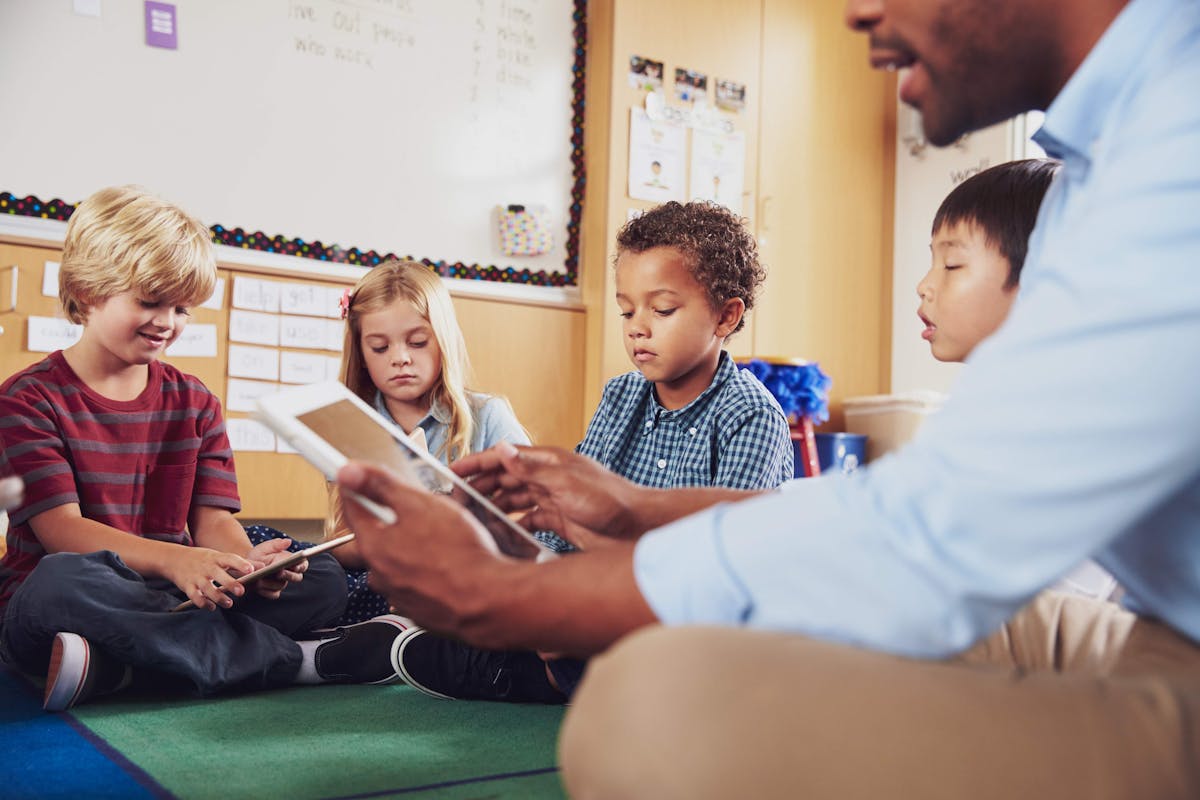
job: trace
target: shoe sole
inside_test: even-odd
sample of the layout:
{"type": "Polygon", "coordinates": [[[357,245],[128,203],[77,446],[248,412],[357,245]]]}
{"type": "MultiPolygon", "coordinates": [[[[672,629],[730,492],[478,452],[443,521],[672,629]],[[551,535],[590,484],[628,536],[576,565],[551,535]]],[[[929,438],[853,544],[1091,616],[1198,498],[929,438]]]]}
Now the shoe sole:
{"type": "Polygon", "coordinates": [[[86,639],[71,633],[58,633],[53,643],[48,676],[54,676],[47,683],[44,698],[43,709],[49,711],[66,711],[77,703],[84,686],[91,658],[90,647],[86,639]],[[64,677],[68,675],[78,676],[73,682],[64,677]]]}
{"type": "Polygon", "coordinates": [[[440,699],[449,700],[458,699],[452,696],[440,693],[425,687],[413,679],[411,675],[403,667],[403,654],[405,649],[410,641],[425,633],[424,629],[415,627],[410,628],[393,642],[391,655],[392,665],[396,672],[404,681],[409,686],[426,695],[440,699]]]}

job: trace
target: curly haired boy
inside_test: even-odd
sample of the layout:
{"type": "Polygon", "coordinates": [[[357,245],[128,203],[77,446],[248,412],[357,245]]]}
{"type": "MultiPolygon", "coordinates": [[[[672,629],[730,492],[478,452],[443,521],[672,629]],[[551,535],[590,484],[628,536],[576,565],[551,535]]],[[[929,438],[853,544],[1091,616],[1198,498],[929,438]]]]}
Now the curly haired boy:
{"type": "MultiPolygon", "coordinates": [[[[794,476],[794,454],[787,420],[778,402],[751,373],[738,369],[723,348],[727,339],[741,329],[765,276],[754,238],[741,219],[722,206],[707,202],[665,203],[628,222],[618,234],[615,264],[616,298],[622,316],[625,347],[636,370],[609,380],[578,450],[623,477],[654,488],[712,486],[748,490],[773,488],[794,476]]],[[[489,652],[415,628],[402,633],[393,650],[394,668],[411,685],[433,696],[523,702],[564,702],[580,681],[587,662],[574,659],[541,659],[531,652],[489,652]]],[[[537,535],[562,550],[570,546],[546,531],[537,535]]]]}

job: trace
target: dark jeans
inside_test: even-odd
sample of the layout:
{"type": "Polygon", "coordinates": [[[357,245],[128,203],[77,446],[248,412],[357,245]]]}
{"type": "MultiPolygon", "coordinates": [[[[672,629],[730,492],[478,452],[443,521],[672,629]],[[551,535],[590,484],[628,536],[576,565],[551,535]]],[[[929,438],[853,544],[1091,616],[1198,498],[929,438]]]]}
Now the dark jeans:
{"type": "Polygon", "coordinates": [[[303,581],[287,587],[280,598],[272,602],[248,591],[230,610],[170,612],[186,597],[169,581],[143,579],[110,550],[83,555],[66,553],[45,556],[8,602],[0,629],[0,658],[30,674],[46,675],[52,643],[58,632],[76,632],[106,654],[135,669],[135,677],[147,675],[202,695],[232,690],[251,690],[286,685],[292,682],[301,665],[301,651],[293,639],[339,618],[346,603],[345,576],[339,564],[328,553],[311,559],[303,581]]]}

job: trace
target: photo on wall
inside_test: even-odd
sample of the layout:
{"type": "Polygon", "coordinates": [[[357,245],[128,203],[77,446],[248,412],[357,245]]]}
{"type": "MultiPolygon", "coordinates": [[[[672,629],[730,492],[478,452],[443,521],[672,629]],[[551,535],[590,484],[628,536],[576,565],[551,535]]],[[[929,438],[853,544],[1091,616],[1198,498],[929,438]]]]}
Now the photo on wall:
{"type": "Polygon", "coordinates": [[[682,102],[704,102],[707,98],[708,79],[706,75],[697,71],[680,68],[675,68],[675,97],[682,102]]]}
{"type": "Polygon", "coordinates": [[[662,87],[664,70],[662,62],[635,55],[630,57],[630,66],[628,76],[629,85],[633,88],[649,91],[659,91],[662,87]]]}
{"type": "Polygon", "coordinates": [[[715,79],[715,101],[718,108],[731,111],[739,111],[743,109],[745,104],[745,85],[728,80],[715,79]]]}

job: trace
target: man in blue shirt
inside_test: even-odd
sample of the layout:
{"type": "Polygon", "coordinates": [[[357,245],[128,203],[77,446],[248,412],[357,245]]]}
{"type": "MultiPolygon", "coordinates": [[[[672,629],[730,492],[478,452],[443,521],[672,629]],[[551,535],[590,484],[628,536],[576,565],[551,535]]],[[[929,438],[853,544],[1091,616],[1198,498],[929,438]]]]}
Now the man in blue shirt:
{"type": "Polygon", "coordinates": [[[847,22],[870,37],[873,66],[905,69],[900,97],[921,111],[928,138],[939,145],[1028,109],[1047,109],[1038,142],[1065,165],[1043,204],[1029,247],[1019,296],[1005,324],[973,353],[949,401],[910,445],[853,475],[790,483],[781,491],[754,496],[719,490],[653,490],[631,486],[577,457],[543,450],[495,450],[461,464],[511,507],[540,503],[530,522],[571,536],[574,525],[605,532],[612,542],[550,565],[505,564],[481,551],[464,515],[447,502],[430,503],[369,468],[350,466],[344,483],[421,520],[402,531],[385,529],[354,509],[364,552],[404,613],[472,640],[596,653],[631,631],[662,622],[595,659],[565,724],[562,741],[564,780],[574,796],[739,796],[972,798],[1045,797],[1200,797],[1200,377],[1200,101],[1200,2],[1189,0],[849,0],[847,22]],[[1088,556],[1107,568],[1126,589],[1125,607],[1037,593],[1088,556]],[[454,571],[418,574],[435,551],[454,571]]]}

